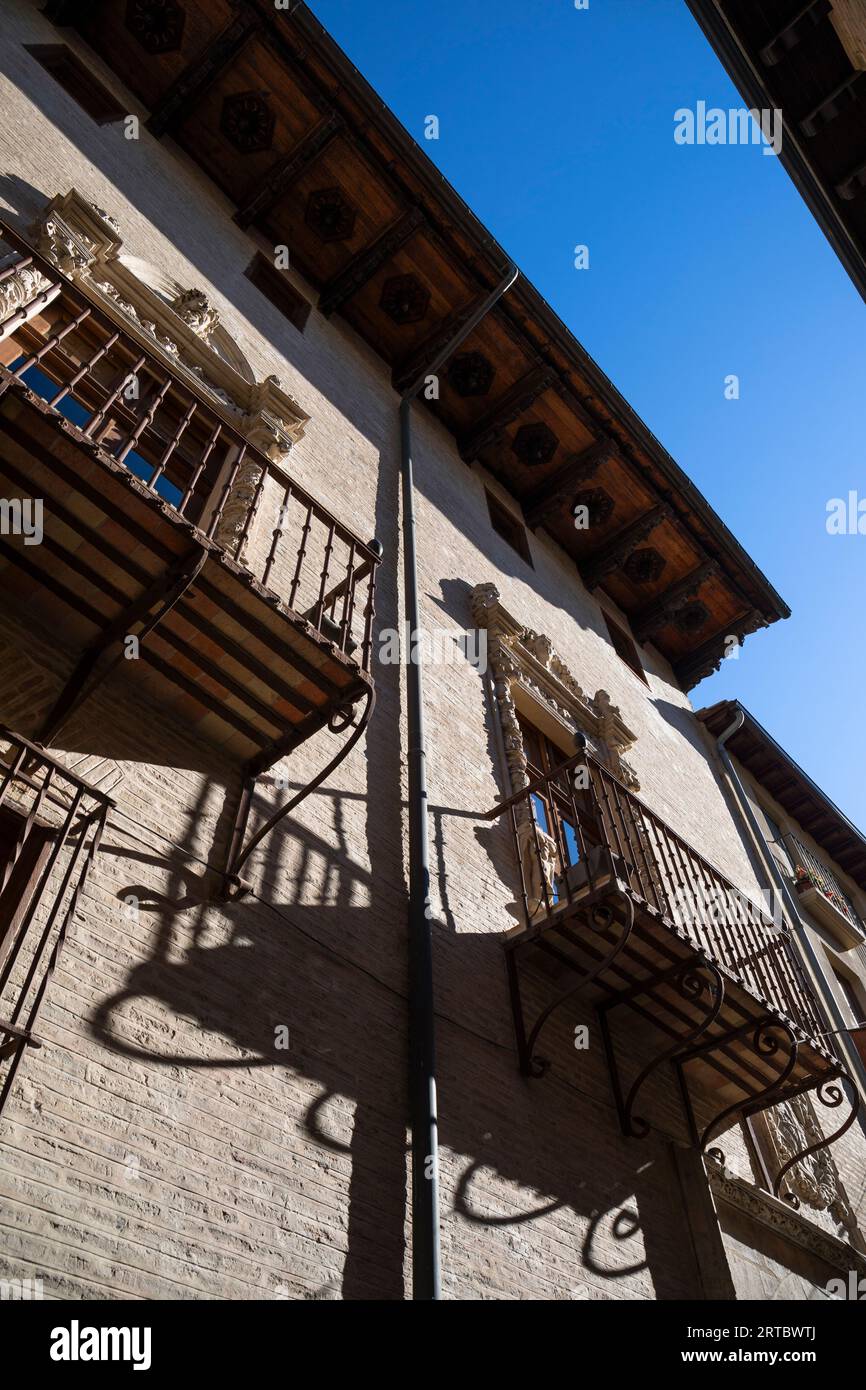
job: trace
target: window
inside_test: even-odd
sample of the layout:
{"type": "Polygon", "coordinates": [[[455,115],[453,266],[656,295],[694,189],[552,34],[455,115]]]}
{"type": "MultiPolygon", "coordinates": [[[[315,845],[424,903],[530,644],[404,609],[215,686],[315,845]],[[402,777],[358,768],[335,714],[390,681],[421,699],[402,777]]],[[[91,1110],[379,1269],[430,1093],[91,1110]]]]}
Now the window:
{"type": "MultiPolygon", "coordinates": [[[[58,382],[34,365],[22,373],[20,379],[36,394],[50,402],[57,392],[58,382]]],[[[69,392],[57,406],[58,412],[81,429],[85,429],[93,417],[93,412],[69,392]]],[[[141,453],[131,449],[123,459],[124,465],[145,483],[149,483],[157,468],[156,459],[146,459],[141,453]]],[[[185,491],[173,481],[167,469],[157,480],[154,491],[175,507],[179,507],[185,491]]],[[[110,421],[99,442],[111,441],[114,433],[110,421]]],[[[10,364],[10,369],[14,371],[27,359],[23,353],[10,364]]],[[[173,471],[183,460],[183,453],[179,450],[174,453],[173,471]]]]}
{"type": "Polygon", "coordinates": [[[855,1026],[866,1023],[866,996],[859,981],[856,982],[840,968],[831,964],[835,980],[844,1000],[842,1011],[847,1026],[851,1028],[851,1040],[865,1066],[866,1066],[866,1030],[855,1026]]]}
{"type": "Polygon", "coordinates": [[[491,523],[494,531],[516,551],[526,563],[533,567],[525,528],[521,521],[490,492],[485,488],[485,492],[491,523]]]}
{"type": "Polygon", "coordinates": [[[762,806],[761,809],[767,829],[768,841],[774,856],[783,872],[789,877],[794,877],[794,865],[783,836],[781,829],[778,824],[762,806]]]}
{"type": "MultiPolygon", "coordinates": [[[[532,810],[535,823],[556,842],[560,866],[572,866],[578,863],[580,856],[572,809],[573,789],[566,775],[560,789],[558,779],[551,780],[541,791],[531,794],[532,810]]],[[[548,777],[571,756],[558,747],[540,730],[518,714],[530,782],[542,777],[548,777]]],[[[588,809],[587,792],[581,792],[576,799],[579,810],[588,809]]],[[[553,898],[557,900],[558,894],[554,887],[553,898]]]]}
{"type": "Polygon", "coordinates": [[[66,45],[25,45],[26,49],[54,78],[79,105],[100,125],[120,120],[128,114],[95,76],[66,45]]]}
{"type": "Polygon", "coordinates": [[[846,1022],[851,1025],[866,1022],[866,1006],[861,1002],[855,982],[836,965],[832,966],[834,976],[840,991],[844,999],[846,1007],[842,1012],[846,1015],[846,1022]]]}
{"type": "Polygon", "coordinates": [[[649,685],[635,643],[623,627],[604,610],[602,610],[611,640],[613,646],[618,655],[643,682],[649,685]]]}
{"type": "Polygon", "coordinates": [[[267,257],[257,252],[245,273],[256,287],[299,331],[303,332],[311,307],[309,303],[267,257]]]}

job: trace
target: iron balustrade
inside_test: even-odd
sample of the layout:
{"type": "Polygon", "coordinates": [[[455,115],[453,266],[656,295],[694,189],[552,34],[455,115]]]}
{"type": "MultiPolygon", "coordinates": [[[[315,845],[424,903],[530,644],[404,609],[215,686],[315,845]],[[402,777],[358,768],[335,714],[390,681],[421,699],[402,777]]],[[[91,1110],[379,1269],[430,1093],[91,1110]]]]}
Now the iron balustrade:
{"type": "Polygon", "coordinates": [[[755,904],[602,765],[582,751],[556,769],[532,781],[489,813],[489,818],[508,817],[519,870],[521,901],[525,925],[539,931],[580,907],[581,902],[618,882],[650,916],[712,961],[764,1005],[790,1020],[809,1039],[826,1031],[812,990],[787,938],[787,929],[755,904]]]}
{"type": "Polygon", "coordinates": [[[805,875],[807,880],[847,919],[849,923],[861,936],[866,935],[866,928],[852,901],[845,892],[828,866],[808,849],[793,833],[789,832],[783,836],[783,842],[792,861],[796,878],[802,882],[802,875],[796,872],[800,869],[805,875]]]}
{"type": "Polygon", "coordinates": [[[100,843],[112,799],[25,737],[0,725],[0,996],[0,1110],[8,1097],[24,1048],[42,1046],[33,1029],[100,843]]]}
{"type": "Polygon", "coordinates": [[[10,229],[0,223],[0,237],[13,249],[0,270],[0,283],[27,271],[28,296],[0,323],[0,344],[9,366],[0,369],[0,398],[12,390],[30,389],[64,420],[67,433],[125,465],[144,486],[223,548],[257,580],[368,672],[371,662],[375,578],[381,552],[377,542],[364,543],[224,417],[229,412],[185,371],[172,365],[171,356],[146,347],[10,229]]]}

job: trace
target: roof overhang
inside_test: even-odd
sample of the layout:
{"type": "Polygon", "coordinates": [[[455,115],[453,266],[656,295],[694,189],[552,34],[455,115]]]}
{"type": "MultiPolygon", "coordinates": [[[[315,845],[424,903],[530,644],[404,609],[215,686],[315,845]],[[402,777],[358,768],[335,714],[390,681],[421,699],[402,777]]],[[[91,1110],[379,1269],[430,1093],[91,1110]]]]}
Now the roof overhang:
{"type": "Polygon", "coordinates": [[[726,700],[698,711],[697,716],[716,739],[730,726],[739,710],[745,718],[742,727],[728,739],[725,746],[751,775],[815,840],[862,889],[866,890],[866,838],[745,708],[738,701],[726,700]]]}
{"type": "MultiPolygon", "coordinates": [[[[289,247],[293,267],[318,290],[320,311],[341,316],[388,363],[398,392],[417,378],[504,274],[506,254],[303,4],[277,11],[272,0],[190,0],[152,10],[102,1],[54,0],[48,12],[59,23],[72,24],[150,111],[150,131],[170,137],[207,172],[237,207],[236,220],[273,244],[289,247]]],[[[790,613],[788,608],[722,521],[529,281],[523,277],[471,333],[439,378],[439,399],[425,402],[454,436],[464,461],[482,463],[517,499],[530,526],[543,527],[572,556],[586,585],[603,588],[628,616],[638,641],[652,641],[687,688],[717,667],[733,641],[790,613]]]]}
{"type": "Polygon", "coordinates": [[[781,109],[783,121],[781,161],[862,296],[866,299],[866,14],[861,0],[775,0],[759,5],[752,0],[686,0],[692,12],[751,110],[781,109]]]}

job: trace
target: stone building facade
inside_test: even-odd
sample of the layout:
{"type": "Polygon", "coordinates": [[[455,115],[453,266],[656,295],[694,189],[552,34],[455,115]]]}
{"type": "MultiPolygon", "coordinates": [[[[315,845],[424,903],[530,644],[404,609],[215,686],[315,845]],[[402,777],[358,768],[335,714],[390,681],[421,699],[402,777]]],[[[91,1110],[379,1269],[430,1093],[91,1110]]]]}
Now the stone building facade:
{"type": "MultiPolygon", "coordinates": [[[[43,543],[3,534],[0,705],[9,815],[45,834],[20,900],[34,907],[2,996],[3,1067],[13,1069],[0,1118],[0,1277],[41,1277],[47,1297],[75,1299],[406,1298],[414,1249],[407,1158],[407,816],[405,664],[386,658],[404,622],[397,392],[382,353],[291,264],[282,281],[309,310],[301,329],[248,272],[256,254],[274,262],[274,245],[193,157],[177,123],[167,138],[73,3],[41,9],[15,0],[4,14],[3,168],[3,497],[24,497],[16,477],[45,482],[43,543]],[[60,327],[52,303],[87,311],[179,384],[234,439],[194,522],[177,521],[180,492],[133,482],[160,400],[127,401],[136,447],[117,463],[120,441],[49,405],[56,346],[26,365],[60,327]],[[80,854],[93,859],[70,909],[55,875],[34,890],[76,787],[93,813],[80,854]],[[144,569],[148,544],[179,556],[181,530],[203,564],[139,608],[122,562],[144,569]],[[328,516],[358,588],[357,606],[316,603],[319,574],[328,572],[328,516]],[[345,758],[240,862],[238,846],[341,752],[351,705],[360,735],[345,758]],[[290,733],[254,779],[240,822],[251,734],[271,711],[290,733]],[[284,471],[326,517],[318,533],[280,502],[284,471]],[[195,672],[179,642],[193,604],[212,626],[195,672]],[[342,695],[305,725],[289,698],[308,699],[318,677],[342,695]],[[31,1040],[16,1035],[12,1008],[43,981],[31,1040]],[[108,594],[122,590],[126,623],[110,633],[108,594]],[[102,516],[98,489],[131,499],[102,516]],[[33,799],[53,764],[56,801],[33,799]],[[107,621],[105,642],[88,626],[87,603],[107,621]],[[312,673],[275,684],[277,663],[312,673]],[[359,713],[372,683],[377,703],[366,727],[359,713]],[[306,597],[291,587],[302,555],[306,597]]],[[[631,548],[605,540],[591,554],[608,565],[592,585],[551,523],[526,528],[527,498],[422,401],[413,408],[420,622],[431,640],[425,670],[436,1024],[443,1295],[459,1299],[822,1298],[830,1279],[864,1272],[866,1141],[857,1122],[772,1194],[773,1164],[832,1134],[841,1116],[814,1088],[789,1100],[785,1148],[761,1109],[746,1125],[736,1085],[697,1085],[691,1103],[697,1131],[728,1110],[701,1158],[668,1060],[650,1072],[626,1136],[612,1084],[670,1045],[646,1014],[612,1018],[612,1068],[591,988],[553,1013],[544,1035],[545,1075],[521,1072],[505,947],[532,942],[546,895],[565,893],[539,823],[488,815],[533,779],[530,727],[567,760],[579,733],[632,814],[748,903],[764,902],[766,870],[731,799],[710,732],[695,716],[687,688],[725,654],[708,648],[702,625],[735,641],[786,611],[685,478],[671,472],[663,507],[690,510],[712,556],[641,620],[640,631],[610,575],[639,552],[650,580],[665,543],[630,519],[631,548]],[[766,598],[726,622],[722,589],[732,569],[766,598]]],[[[262,20],[266,6],[226,6],[224,37],[201,48],[207,5],[105,5],[140,61],[173,63],[170,101],[210,102],[224,75],[230,88],[214,118],[229,146],[273,141],[267,109],[232,81],[230,60],[261,24],[309,25],[310,61],[337,62],[304,9],[262,20]]],[[[765,1004],[746,978],[758,957],[790,948],[786,924],[743,950],[742,1035],[756,1049],[765,1004]]],[[[530,959],[521,978],[524,1003],[539,1012],[562,985],[561,970],[530,959]]],[[[543,454],[545,426],[532,420],[533,398],[510,400],[506,430],[543,454]]],[[[341,234],[339,199],[307,202],[326,248],[341,234]]],[[[329,295],[361,289],[373,263],[362,247],[329,295]]],[[[838,1060],[798,1037],[801,1069],[821,1064],[832,1082],[838,1060]]],[[[414,286],[391,286],[393,321],[412,319],[414,286]]],[[[641,447],[659,447],[611,390],[611,400],[641,447]]],[[[384,246],[372,236],[378,269],[412,234],[411,224],[384,246]]],[[[682,953],[683,1041],[695,1022],[682,953]]],[[[485,369],[467,362],[463,387],[470,404],[485,369]]],[[[385,115],[363,150],[394,134],[385,115]]],[[[12,910],[2,920],[8,945],[22,920],[12,910]]]]}

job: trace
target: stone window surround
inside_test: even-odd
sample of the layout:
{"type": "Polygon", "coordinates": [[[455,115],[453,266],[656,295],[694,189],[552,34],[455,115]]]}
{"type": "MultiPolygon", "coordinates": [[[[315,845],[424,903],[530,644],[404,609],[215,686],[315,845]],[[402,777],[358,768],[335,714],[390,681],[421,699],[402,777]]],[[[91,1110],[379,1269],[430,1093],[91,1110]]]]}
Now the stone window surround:
{"type": "Polygon", "coordinates": [[[117,220],[73,189],[50,200],[31,230],[38,251],[151,355],[164,358],[177,379],[210,398],[214,409],[271,461],[279,464],[303,435],[310,418],[273,375],[257,382],[244,354],[220,320],[220,314],[203,290],[183,287],[164,272],[123,251],[124,243],[117,220]]]}
{"type": "Polygon", "coordinates": [[[592,697],[586,694],[556,652],[550,639],[524,626],[504,608],[498,588],[492,583],[481,583],[472,590],[471,603],[475,624],[487,631],[487,660],[502,731],[511,785],[509,794],[522,790],[529,782],[526,756],[517,716],[519,711],[539,726],[563,751],[563,761],[574,748],[574,736],[579,732],[586,736],[590,750],[631,790],[640,790],[637,775],[623,755],[637,741],[603,688],[592,697]]]}
{"type": "MultiPolygon", "coordinates": [[[[122,252],[123,239],[116,219],[74,189],[51,199],[30,230],[38,251],[150,356],[162,359],[181,386],[188,385],[193,395],[209,396],[212,409],[273,464],[280,465],[300,438],[310,418],[272,375],[257,382],[243,352],[221,322],[218,310],[201,289],[185,288],[160,269],[122,252]]],[[[213,537],[242,563],[241,536],[264,469],[259,459],[251,453],[238,472],[213,537]]],[[[0,317],[5,317],[46,287],[50,281],[36,266],[29,266],[7,277],[0,286],[0,317]]],[[[236,461],[238,445],[227,449],[219,477],[215,481],[213,506],[236,461]]],[[[207,526],[207,508],[200,524],[207,526]]]]}
{"type": "Polygon", "coordinates": [[[819,1257],[832,1267],[844,1273],[854,1267],[860,1277],[866,1274],[866,1251],[856,1230],[848,1229],[849,1240],[821,1229],[801,1211],[727,1169],[723,1159],[710,1151],[704,1161],[708,1180],[715,1202],[728,1205],[792,1243],[819,1257]]]}

